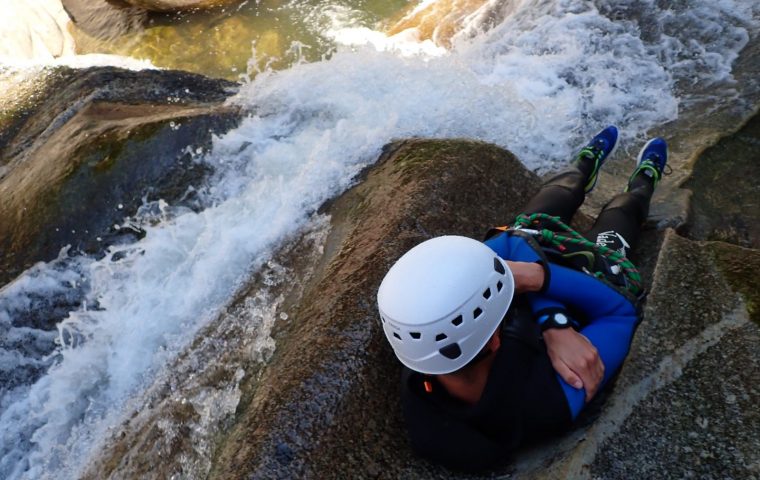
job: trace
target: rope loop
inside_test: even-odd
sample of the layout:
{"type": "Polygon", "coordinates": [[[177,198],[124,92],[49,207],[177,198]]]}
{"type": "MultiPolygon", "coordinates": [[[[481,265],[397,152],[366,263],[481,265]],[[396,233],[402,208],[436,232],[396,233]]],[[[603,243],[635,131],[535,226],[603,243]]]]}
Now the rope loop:
{"type": "MultiPolygon", "coordinates": [[[[633,263],[622,254],[603,245],[599,245],[585,238],[579,233],[561,221],[560,217],[541,213],[536,213],[529,215],[521,214],[516,217],[513,227],[517,229],[533,226],[538,233],[534,236],[540,244],[558,247],[561,251],[565,250],[564,244],[577,245],[588,250],[595,252],[605,258],[614,265],[618,265],[627,279],[626,289],[637,296],[642,290],[642,282],[640,273],[633,263]],[[536,229],[543,223],[549,223],[552,228],[546,228],[536,229]]],[[[598,271],[592,274],[597,278],[602,278],[605,273],[598,271]]]]}

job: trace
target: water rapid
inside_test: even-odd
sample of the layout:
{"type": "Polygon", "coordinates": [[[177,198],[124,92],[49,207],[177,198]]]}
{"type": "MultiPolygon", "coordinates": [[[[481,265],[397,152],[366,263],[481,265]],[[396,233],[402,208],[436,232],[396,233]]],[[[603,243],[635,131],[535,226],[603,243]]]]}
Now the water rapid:
{"type": "Polygon", "coordinates": [[[139,224],[146,235],[134,244],[111,247],[102,260],[63,251],[57,260],[33,267],[0,290],[0,394],[0,478],[76,478],[123,415],[126,403],[147,387],[156,374],[192,341],[196,333],[219,314],[250,275],[268,262],[277,248],[312,222],[319,205],[350,187],[357,173],[376,159],[383,145],[393,139],[413,136],[475,138],[507,147],[532,169],[547,171],[566,163],[581,140],[612,122],[621,128],[624,143],[642,139],[647,131],[679,118],[696,99],[711,95],[720,98],[737,91],[731,63],[760,28],[760,7],[752,0],[693,0],[666,7],[653,0],[600,1],[570,0],[511,0],[486,2],[468,20],[447,50],[417,41],[409,32],[390,38],[372,30],[338,22],[325,26],[324,34],[339,44],[329,59],[297,63],[282,71],[265,70],[256,76],[230,101],[250,112],[238,128],[214,140],[212,149],[196,158],[214,168],[212,177],[199,186],[204,208],[198,211],[176,208],[163,202],[148,203],[124,224],[139,224]],[[39,327],[38,316],[63,317],[53,332],[39,327]]]}

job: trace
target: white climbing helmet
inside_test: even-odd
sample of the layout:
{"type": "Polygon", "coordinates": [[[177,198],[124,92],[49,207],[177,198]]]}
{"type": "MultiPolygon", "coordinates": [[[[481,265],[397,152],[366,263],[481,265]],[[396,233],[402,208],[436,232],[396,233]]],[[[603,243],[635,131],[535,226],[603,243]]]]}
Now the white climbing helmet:
{"type": "Polygon", "coordinates": [[[398,359],[410,369],[427,374],[444,374],[458,370],[475,357],[486,344],[506,314],[514,293],[514,280],[506,262],[497,256],[493,250],[481,242],[461,236],[441,236],[421,243],[402,256],[389,270],[378,289],[378,303],[383,329],[398,359]]]}

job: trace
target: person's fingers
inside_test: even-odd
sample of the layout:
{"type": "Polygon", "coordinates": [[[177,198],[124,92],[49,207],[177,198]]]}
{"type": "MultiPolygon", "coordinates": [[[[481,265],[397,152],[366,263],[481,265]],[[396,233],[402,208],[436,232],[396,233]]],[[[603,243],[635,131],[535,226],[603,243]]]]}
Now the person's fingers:
{"type": "Polygon", "coordinates": [[[580,362],[581,369],[578,373],[580,374],[586,388],[586,402],[590,401],[597,392],[603,378],[604,367],[600,357],[596,348],[592,346],[587,351],[580,362]]]}
{"type": "Polygon", "coordinates": [[[603,379],[605,370],[604,364],[601,358],[597,355],[598,360],[597,363],[597,370],[598,380],[600,383],[603,379]]]}
{"type": "Polygon", "coordinates": [[[582,357],[577,363],[578,366],[576,372],[580,377],[586,391],[586,401],[589,401],[595,392],[598,385],[595,374],[593,362],[587,357],[582,357]]]}
{"type": "Polygon", "coordinates": [[[553,365],[558,374],[562,377],[564,381],[575,388],[579,389],[583,388],[584,384],[581,378],[562,361],[553,362],[553,365]]]}
{"type": "Polygon", "coordinates": [[[596,384],[591,387],[586,389],[585,403],[586,402],[588,402],[593,398],[596,393],[598,389],[598,384],[596,384]]]}

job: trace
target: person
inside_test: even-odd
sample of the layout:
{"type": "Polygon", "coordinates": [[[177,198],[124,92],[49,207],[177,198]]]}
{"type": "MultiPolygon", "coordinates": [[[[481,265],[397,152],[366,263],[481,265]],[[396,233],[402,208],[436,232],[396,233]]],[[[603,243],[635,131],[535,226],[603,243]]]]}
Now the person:
{"type": "Polygon", "coordinates": [[[522,444],[540,439],[569,428],[586,404],[622,366],[640,318],[639,307],[643,295],[640,276],[627,256],[638,242],[639,230],[648,213],[649,202],[667,163],[667,144],[661,137],[650,140],[642,149],[626,188],[605,205],[591,229],[582,236],[567,225],[597,181],[600,168],[618,144],[618,129],[611,125],[600,132],[581,150],[569,168],[549,180],[529,202],[510,228],[494,229],[484,242],[454,235],[429,239],[404,254],[388,271],[379,288],[377,298],[382,328],[391,346],[404,367],[402,378],[402,407],[412,447],[422,456],[456,469],[475,470],[495,467],[509,459],[507,453],[522,444]]]}

